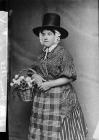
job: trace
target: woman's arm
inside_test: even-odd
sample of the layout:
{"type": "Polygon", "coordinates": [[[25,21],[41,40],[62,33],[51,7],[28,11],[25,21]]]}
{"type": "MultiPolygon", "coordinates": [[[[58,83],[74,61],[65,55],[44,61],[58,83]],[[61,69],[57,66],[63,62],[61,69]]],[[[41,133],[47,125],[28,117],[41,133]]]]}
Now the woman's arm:
{"type": "Polygon", "coordinates": [[[63,77],[65,78],[61,78],[54,80],[52,80],[44,82],[39,85],[38,84],[39,89],[46,91],[47,90],[51,88],[63,85],[67,84],[73,81],[74,80],[70,79],[63,77]]]}
{"type": "Polygon", "coordinates": [[[51,80],[47,82],[50,84],[51,88],[52,87],[64,85],[69,83],[72,82],[72,79],[67,79],[69,78],[61,77],[63,78],[59,78],[55,80],[51,80]]]}

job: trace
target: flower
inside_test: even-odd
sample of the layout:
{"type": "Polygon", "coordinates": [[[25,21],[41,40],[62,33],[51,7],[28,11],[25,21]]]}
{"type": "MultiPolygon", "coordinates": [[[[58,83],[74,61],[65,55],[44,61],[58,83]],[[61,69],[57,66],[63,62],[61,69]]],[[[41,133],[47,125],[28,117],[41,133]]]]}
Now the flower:
{"type": "Polygon", "coordinates": [[[23,78],[20,82],[20,88],[24,89],[23,90],[27,87],[28,87],[28,84],[27,83],[23,78]]]}
{"type": "Polygon", "coordinates": [[[11,87],[15,84],[11,82],[10,85],[11,87]]]}
{"type": "Polygon", "coordinates": [[[19,76],[20,80],[24,79],[24,76],[20,76],[20,78],[19,76]]]}
{"type": "MultiPolygon", "coordinates": [[[[10,84],[11,87],[13,88],[18,92],[14,92],[18,94],[17,95],[23,100],[21,101],[32,101],[33,97],[35,94],[35,90],[34,90],[37,86],[37,85],[34,78],[31,76],[36,72],[32,70],[32,71],[31,75],[30,72],[28,76],[28,70],[24,69],[25,70],[20,71],[18,75],[17,73],[12,80],[10,84]]],[[[30,70],[31,72],[31,69],[29,69],[30,70]]]]}
{"type": "Polygon", "coordinates": [[[30,77],[26,77],[26,81],[29,82],[31,82],[31,78],[30,77]]]}
{"type": "Polygon", "coordinates": [[[23,91],[27,89],[32,88],[33,90],[35,83],[35,79],[31,78],[33,77],[26,76],[26,77],[22,75],[21,76],[17,74],[16,74],[14,78],[13,77],[11,84],[10,82],[10,86],[16,88],[17,86],[18,89],[23,91]]]}
{"type": "Polygon", "coordinates": [[[16,74],[15,76],[15,80],[16,79],[20,76],[16,74]]]}

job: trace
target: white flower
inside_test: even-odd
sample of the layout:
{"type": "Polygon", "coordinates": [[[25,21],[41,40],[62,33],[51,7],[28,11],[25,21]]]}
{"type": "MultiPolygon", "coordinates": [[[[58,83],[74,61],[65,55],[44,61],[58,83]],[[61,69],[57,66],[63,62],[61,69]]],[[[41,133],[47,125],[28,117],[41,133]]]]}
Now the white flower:
{"type": "Polygon", "coordinates": [[[12,80],[14,84],[17,83],[17,80],[13,79],[12,80]]]}
{"type": "Polygon", "coordinates": [[[24,76],[20,76],[19,79],[22,80],[24,79],[24,76]]]}
{"type": "Polygon", "coordinates": [[[16,74],[15,76],[15,80],[16,79],[20,76],[16,74]]]}
{"type": "Polygon", "coordinates": [[[18,79],[17,82],[18,85],[20,85],[20,79],[18,79]]]}
{"type": "Polygon", "coordinates": [[[32,83],[36,80],[28,76],[26,77],[22,75],[20,77],[19,74],[16,74],[12,80],[12,83],[11,81],[10,85],[12,88],[15,84],[15,86],[20,86],[18,87],[22,86],[20,85],[22,80],[26,81],[24,82],[28,84],[28,88],[32,88],[33,84],[32,83]]]}
{"type": "Polygon", "coordinates": [[[24,79],[28,82],[31,82],[31,78],[30,77],[26,77],[26,79],[24,79]]]}
{"type": "Polygon", "coordinates": [[[15,83],[10,83],[10,86],[13,86],[14,84],[15,83]]]}

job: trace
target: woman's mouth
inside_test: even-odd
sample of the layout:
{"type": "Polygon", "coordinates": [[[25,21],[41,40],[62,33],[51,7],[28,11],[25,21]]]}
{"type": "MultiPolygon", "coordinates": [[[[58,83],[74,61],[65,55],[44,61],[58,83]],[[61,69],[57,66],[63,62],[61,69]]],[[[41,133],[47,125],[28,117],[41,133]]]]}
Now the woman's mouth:
{"type": "Polygon", "coordinates": [[[44,42],[48,42],[48,40],[44,40],[44,42]]]}

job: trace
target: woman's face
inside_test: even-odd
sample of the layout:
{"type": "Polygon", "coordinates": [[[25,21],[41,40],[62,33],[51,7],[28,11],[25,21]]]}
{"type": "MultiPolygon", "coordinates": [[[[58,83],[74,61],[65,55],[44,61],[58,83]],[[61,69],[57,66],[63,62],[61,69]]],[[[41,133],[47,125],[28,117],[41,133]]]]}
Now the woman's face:
{"type": "Polygon", "coordinates": [[[55,42],[55,35],[52,31],[48,30],[43,30],[41,34],[42,34],[42,44],[47,47],[48,47],[52,46],[55,42]]]}

